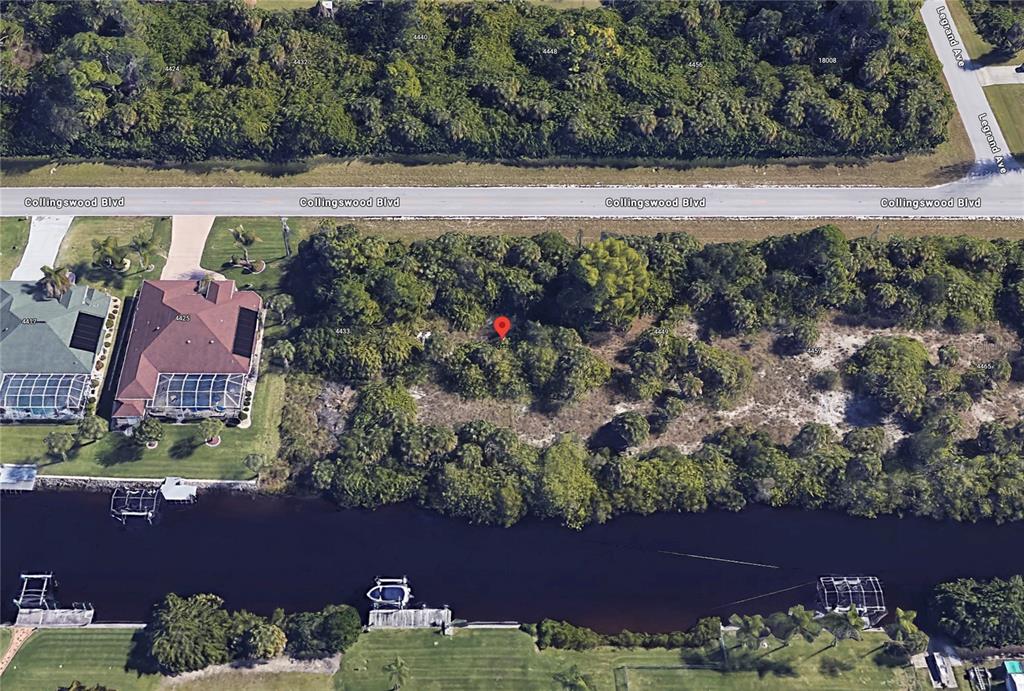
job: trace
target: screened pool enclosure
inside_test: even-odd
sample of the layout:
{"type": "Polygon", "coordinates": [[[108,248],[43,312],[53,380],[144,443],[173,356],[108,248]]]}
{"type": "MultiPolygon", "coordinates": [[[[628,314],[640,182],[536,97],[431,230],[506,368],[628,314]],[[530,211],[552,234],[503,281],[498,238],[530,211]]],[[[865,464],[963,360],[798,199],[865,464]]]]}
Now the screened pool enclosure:
{"type": "Polygon", "coordinates": [[[90,374],[60,374],[8,373],[0,377],[0,417],[9,420],[52,420],[71,419],[81,416],[90,380],[90,374]]]}
{"type": "Polygon", "coordinates": [[[152,414],[164,417],[184,419],[212,415],[220,416],[240,412],[243,406],[246,374],[207,374],[187,373],[169,374],[163,373],[158,377],[155,395],[146,410],[152,414]]]}

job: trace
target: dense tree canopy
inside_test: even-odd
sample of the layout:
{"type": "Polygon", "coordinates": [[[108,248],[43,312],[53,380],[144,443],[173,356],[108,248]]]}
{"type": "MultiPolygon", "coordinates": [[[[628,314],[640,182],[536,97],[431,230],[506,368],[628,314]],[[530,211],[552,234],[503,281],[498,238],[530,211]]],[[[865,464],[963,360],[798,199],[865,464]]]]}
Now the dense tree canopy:
{"type": "Polygon", "coordinates": [[[568,12],[529,2],[429,3],[425,2],[337,3],[334,17],[320,17],[312,9],[272,12],[235,0],[206,3],[145,3],[128,1],[3,3],[1,153],[191,160],[214,158],[285,160],[317,154],[452,154],[482,158],[610,157],[715,158],[896,154],[931,148],[944,141],[952,107],[912,1],[868,2],[653,2],[632,0],[568,12]]]}
{"type": "Polygon", "coordinates": [[[1024,48],[1024,8],[1018,0],[965,0],[965,6],[980,34],[1001,53],[1012,56],[1024,48]]]}
{"type": "Polygon", "coordinates": [[[1016,646],[1024,645],[1024,576],[1016,575],[1006,579],[995,578],[989,581],[979,581],[972,579],[961,579],[941,584],[933,591],[931,617],[945,633],[951,636],[960,644],[969,648],[1016,646]]]}
{"type": "Polygon", "coordinates": [[[315,437],[317,422],[306,413],[315,394],[299,383],[300,403],[285,409],[284,451],[298,473],[343,505],[367,507],[409,500],[476,522],[510,525],[529,513],[551,517],[575,527],[622,512],[700,511],[710,507],[739,508],[748,502],[843,510],[858,515],[905,513],[964,520],[1024,518],[1024,431],[1019,423],[985,422],[974,439],[963,439],[962,412],[1013,375],[1015,365],[1008,358],[965,366],[948,347],[933,361],[919,341],[905,337],[878,337],[861,346],[844,366],[845,384],[895,418],[908,435],[892,446],[880,427],[861,427],[841,436],[827,425],[807,424],[786,444],[752,428],[724,428],[691,454],[656,445],[658,437],[691,400],[726,408],[741,401],[754,373],[741,349],[710,344],[716,335],[775,329],[786,354],[813,346],[820,318],[830,310],[853,322],[959,331],[999,319],[1013,329],[1024,331],[1024,242],[970,238],[846,239],[834,226],[751,242],[700,245],[688,234],[630,235],[576,247],[552,232],[528,237],[449,235],[407,243],[362,235],[349,225],[325,229],[302,243],[286,274],[297,317],[289,322],[299,368],[362,388],[335,449],[315,437]],[[421,424],[408,386],[430,379],[467,398],[508,398],[544,409],[575,405],[599,387],[619,387],[651,411],[628,410],[608,421],[585,442],[567,436],[538,447],[491,423],[479,421],[451,426],[421,424]],[[618,356],[625,368],[612,375],[614,359],[595,348],[605,329],[628,329],[640,316],[654,319],[618,356]],[[643,272],[645,279],[581,280],[580,270],[643,272]],[[621,285],[629,297],[606,323],[594,318],[621,285]],[[502,341],[486,325],[500,313],[512,318],[513,330],[502,341]],[[700,339],[677,335],[678,320],[693,316],[700,328],[700,339]]]}

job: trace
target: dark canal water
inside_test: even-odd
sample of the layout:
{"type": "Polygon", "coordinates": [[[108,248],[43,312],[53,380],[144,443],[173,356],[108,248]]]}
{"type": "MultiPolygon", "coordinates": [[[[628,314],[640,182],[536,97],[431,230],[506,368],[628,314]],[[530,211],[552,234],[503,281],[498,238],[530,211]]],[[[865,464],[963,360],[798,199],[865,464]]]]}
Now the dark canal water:
{"type": "Polygon", "coordinates": [[[576,533],[549,522],[529,520],[509,529],[470,526],[411,506],[397,506],[375,511],[338,511],[324,500],[204,494],[197,505],[167,510],[157,525],[138,524],[125,528],[109,516],[106,493],[38,492],[3,497],[0,511],[0,579],[4,620],[11,619],[19,571],[52,570],[59,580],[59,601],[92,601],[99,621],[140,621],[163,594],[209,591],[222,595],[228,606],[268,614],[278,605],[289,611],[318,608],[333,601],[364,605],[364,594],[375,576],[409,575],[417,603],[450,604],[456,617],[465,619],[535,621],[544,617],[563,618],[609,632],[621,629],[664,631],[686,627],[701,615],[777,611],[798,602],[813,604],[815,577],[825,573],[875,574],[882,578],[890,606],[920,609],[934,583],[961,576],[988,577],[1024,573],[1024,525],[960,524],[905,518],[858,519],[838,514],[755,508],[736,513],[629,515],[576,533]],[[704,559],[683,554],[766,564],[773,568],[704,559]]]}

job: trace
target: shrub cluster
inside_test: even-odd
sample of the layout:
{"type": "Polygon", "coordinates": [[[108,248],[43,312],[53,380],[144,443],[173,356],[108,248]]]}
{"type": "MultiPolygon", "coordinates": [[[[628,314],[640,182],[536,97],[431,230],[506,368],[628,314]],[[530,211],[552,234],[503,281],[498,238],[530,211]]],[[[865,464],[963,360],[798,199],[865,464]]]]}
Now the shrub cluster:
{"type": "Polygon", "coordinates": [[[701,648],[718,641],[721,634],[721,620],[717,617],[700,618],[693,627],[686,631],[674,631],[670,633],[647,633],[624,630],[618,634],[605,635],[588,628],[574,625],[568,622],[545,619],[537,624],[522,624],[521,629],[534,636],[540,649],[553,648],[579,651],[592,649],[601,646],[610,646],[622,648],[666,648],[670,649],[691,648],[701,648]]]}
{"type": "Polygon", "coordinates": [[[747,388],[752,377],[752,367],[747,358],[701,342],[678,337],[663,328],[655,327],[644,332],[631,346],[628,362],[631,370],[628,386],[634,396],[643,399],[671,396],[686,400],[700,400],[716,408],[726,407],[737,399],[747,388]]]}
{"type": "Polygon", "coordinates": [[[358,612],[348,605],[330,605],[320,612],[285,615],[280,609],[270,620],[243,610],[230,612],[225,609],[221,598],[211,594],[200,594],[184,597],[171,593],[159,603],[137,642],[142,647],[138,651],[140,659],[152,661],[162,673],[171,674],[200,670],[211,665],[226,663],[233,660],[263,660],[280,655],[286,650],[292,657],[305,658],[328,657],[344,650],[356,641],[362,629],[358,612]]]}

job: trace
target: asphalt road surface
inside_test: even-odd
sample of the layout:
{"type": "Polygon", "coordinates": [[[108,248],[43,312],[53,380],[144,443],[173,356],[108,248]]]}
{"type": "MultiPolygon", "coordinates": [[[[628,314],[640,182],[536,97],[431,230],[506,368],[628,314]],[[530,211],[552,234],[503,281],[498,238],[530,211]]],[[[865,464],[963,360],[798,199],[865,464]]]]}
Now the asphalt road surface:
{"type": "Polygon", "coordinates": [[[553,217],[628,218],[805,218],[836,217],[881,218],[1024,218],[1024,173],[1008,151],[1006,141],[996,121],[946,5],[936,0],[925,0],[921,12],[975,152],[977,165],[965,179],[931,188],[869,187],[567,187],[249,188],[5,188],[0,191],[0,214],[10,216],[61,214],[84,216],[170,216],[177,215],[496,218],[553,217]]]}
{"type": "Polygon", "coordinates": [[[607,217],[611,218],[692,217],[792,218],[833,217],[951,217],[955,218],[1024,217],[1024,176],[1018,170],[1004,175],[973,177],[934,188],[705,187],[521,187],[289,188],[5,188],[0,199],[4,215],[31,215],[35,214],[172,216],[179,215],[502,218],[507,217],[607,217]],[[88,206],[68,205],[67,200],[84,201],[88,206]]]}

